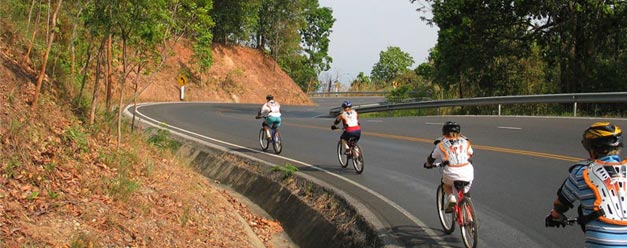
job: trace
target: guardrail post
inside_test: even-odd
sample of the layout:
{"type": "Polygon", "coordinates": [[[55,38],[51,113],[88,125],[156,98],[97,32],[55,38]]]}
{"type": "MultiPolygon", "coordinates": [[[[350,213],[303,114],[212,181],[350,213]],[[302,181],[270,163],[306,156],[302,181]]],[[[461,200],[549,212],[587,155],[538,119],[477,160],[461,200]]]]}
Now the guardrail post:
{"type": "Polygon", "coordinates": [[[498,116],[501,116],[501,104],[498,104],[498,116]]]}
{"type": "Polygon", "coordinates": [[[574,112],[573,116],[576,117],[577,115],[577,102],[574,102],[573,111],[574,112]]]}

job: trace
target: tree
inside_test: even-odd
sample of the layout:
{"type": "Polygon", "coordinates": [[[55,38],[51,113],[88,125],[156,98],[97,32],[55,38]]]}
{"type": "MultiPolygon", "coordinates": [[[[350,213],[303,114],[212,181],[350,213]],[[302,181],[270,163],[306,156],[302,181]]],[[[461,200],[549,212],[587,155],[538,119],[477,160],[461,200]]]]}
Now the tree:
{"type": "Polygon", "coordinates": [[[363,72],[359,72],[356,78],[352,81],[350,86],[352,90],[357,91],[368,89],[372,87],[372,83],[370,77],[364,74],[366,73],[363,72]]]}
{"type": "Polygon", "coordinates": [[[38,100],[40,95],[42,83],[44,78],[46,75],[46,68],[49,55],[51,50],[52,44],[54,41],[56,31],[57,33],[57,28],[56,23],[57,15],[62,4],[62,0],[59,0],[57,4],[53,14],[50,20],[51,24],[50,23],[51,28],[47,35],[47,47],[42,60],[43,62],[38,77],[36,84],[36,89],[32,103],[32,108],[37,109],[38,100]]]}
{"type": "Polygon", "coordinates": [[[398,47],[391,46],[385,51],[381,51],[379,55],[379,60],[374,66],[371,72],[372,80],[380,87],[384,87],[391,83],[394,78],[403,73],[409,70],[409,67],[414,64],[414,60],[408,53],[404,52],[398,47]]]}
{"type": "MultiPolygon", "coordinates": [[[[332,10],[326,7],[320,8],[317,0],[309,0],[308,5],[305,10],[305,26],[300,31],[302,41],[302,45],[307,60],[304,66],[311,68],[312,72],[307,79],[307,82],[315,79],[320,72],[328,70],[333,59],[328,54],[328,50],[330,41],[329,37],[332,31],[331,29],[335,21],[332,14],[332,10]]],[[[304,90],[305,82],[297,82],[304,90]]]]}
{"type": "Polygon", "coordinates": [[[213,28],[214,42],[218,43],[227,44],[231,41],[236,43],[242,41],[246,42],[250,39],[254,26],[258,21],[259,17],[258,14],[261,2],[261,0],[213,0],[213,10],[211,15],[216,24],[213,28]]]}

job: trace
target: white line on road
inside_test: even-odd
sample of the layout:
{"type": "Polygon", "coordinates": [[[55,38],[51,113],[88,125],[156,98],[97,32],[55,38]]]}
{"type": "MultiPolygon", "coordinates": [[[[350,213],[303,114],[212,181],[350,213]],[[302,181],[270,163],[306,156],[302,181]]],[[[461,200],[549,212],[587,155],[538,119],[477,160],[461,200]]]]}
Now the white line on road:
{"type": "Polygon", "coordinates": [[[516,130],[520,130],[523,128],[515,127],[508,127],[500,126],[496,128],[503,129],[507,129],[516,130]]]}
{"type": "MultiPolygon", "coordinates": [[[[363,190],[380,199],[401,213],[417,225],[422,228],[427,235],[432,239],[441,244],[445,242],[440,236],[421,220],[393,201],[381,194],[373,190],[354,181],[327,170],[311,164],[290,158],[270,153],[265,153],[265,155],[271,156],[283,159],[291,162],[300,164],[320,171],[335,177],[363,190]]],[[[259,152],[256,150],[252,149],[202,135],[158,121],[146,116],[139,112],[140,105],[136,108],[136,113],[146,119],[139,121],[143,121],[152,126],[157,128],[168,127],[180,131],[180,132],[169,130],[173,133],[193,139],[198,141],[199,140],[182,133],[186,133],[208,140],[225,145],[253,152],[259,152]]],[[[236,153],[245,157],[251,158],[252,156],[236,151],[231,151],[232,153],[236,153]]],[[[127,108],[125,111],[127,115],[131,115],[127,108]]],[[[156,105],[154,103],[149,105],[156,105]]]]}

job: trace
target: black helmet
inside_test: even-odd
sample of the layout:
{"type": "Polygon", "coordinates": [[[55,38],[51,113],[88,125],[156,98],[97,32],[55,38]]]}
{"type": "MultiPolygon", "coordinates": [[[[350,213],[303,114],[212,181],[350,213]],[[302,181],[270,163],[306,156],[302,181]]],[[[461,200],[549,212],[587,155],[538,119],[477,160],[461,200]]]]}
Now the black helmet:
{"type": "Polygon", "coordinates": [[[351,101],[347,100],[343,102],[341,106],[343,107],[341,108],[352,107],[352,105],[351,101]]]}
{"type": "Polygon", "coordinates": [[[583,136],[582,143],[585,149],[589,151],[592,150],[605,154],[611,150],[613,150],[623,146],[622,130],[619,127],[608,122],[596,122],[584,131],[583,136]]]}
{"type": "Polygon", "coordinates": [[[445,135],[452,132],[459,133],[461,132],[461,128],[459,124],[455,122],[451,121],[447,121],[443,126],[442,129],[442,133],[445,135]]]}
{"type": "Polygon", "coordinates": [[[267,101],[273,100],[274,99],[273,95],[267,95],[266,98],[267,101]]]}

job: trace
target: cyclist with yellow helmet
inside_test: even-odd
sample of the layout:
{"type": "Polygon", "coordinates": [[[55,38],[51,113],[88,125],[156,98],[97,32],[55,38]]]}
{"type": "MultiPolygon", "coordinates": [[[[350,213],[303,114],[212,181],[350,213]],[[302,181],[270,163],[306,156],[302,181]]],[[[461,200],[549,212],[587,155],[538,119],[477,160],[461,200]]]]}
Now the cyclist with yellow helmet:
{"type": "Polygon", "coordinates": [[[583,146],[589,154],[590,158],[572,165],[569,170],[570,174],[559,189],[550,214],[545,219],[545,227],[564,227],[566,218],[563,214],[573,207],[575,202],[579,201],[578,212],[578,221],[585,234],[585,247],[627,247],[627,160],[622,160],[620,154],[623,144],[622,131],[619,127],[608,122],[598,122],[593,124],[584,131],[582,141],[583,146]]]}

